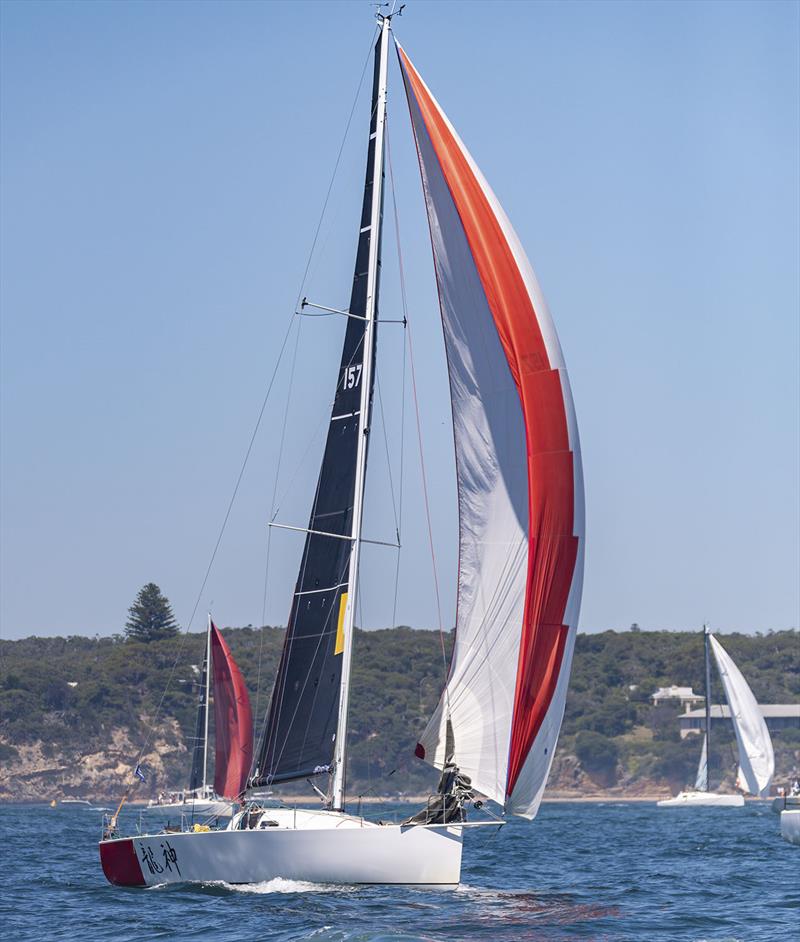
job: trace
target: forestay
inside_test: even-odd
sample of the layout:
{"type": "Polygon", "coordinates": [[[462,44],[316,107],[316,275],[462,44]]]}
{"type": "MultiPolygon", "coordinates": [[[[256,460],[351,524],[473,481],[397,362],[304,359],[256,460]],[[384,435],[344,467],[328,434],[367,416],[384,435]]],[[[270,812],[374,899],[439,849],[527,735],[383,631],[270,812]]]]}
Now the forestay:
{"type": "Polygon", "coordinates": [[[739,769],[737,779],[738,786],[754,795],[766,795],[772,780],[775,765],[773,748],[767,726],[753,693],[738,668],[719,642],[712,634],[708,636],[723,684],[731,715],[739,752],[739,769]]]}
{"type": "Polygon", "coordinates": [[[584,546],[584,505],[579,442],[570,388],[558,338],[532,268],[503,209],[448,120],[399,44],[399,55],[416,142],[430,228],[448,365],[455,441],[459,519],[459,568],[455,643],[450,672],[442,699],[418,745],[417,754],[441,769],[444,762],[446,716],[452,719],[456,763],[478,789],[513,813],[533,818],[541,800],[562,720],[580,604],[584,546]]]}

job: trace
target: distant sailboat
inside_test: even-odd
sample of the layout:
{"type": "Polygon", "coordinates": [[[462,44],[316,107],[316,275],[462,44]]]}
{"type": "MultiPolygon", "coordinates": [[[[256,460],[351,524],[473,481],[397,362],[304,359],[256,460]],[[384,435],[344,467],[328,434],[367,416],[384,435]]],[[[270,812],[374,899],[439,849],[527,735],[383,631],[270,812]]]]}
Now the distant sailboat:
{"type": "Polygon", "coordinates": [[[788,842],[796,845],[800,845],[800,809],[794,808],[787,808],[780,813],[780,826],[781,836],[788,842]]]}
{"type": "Polygon", "coordinates": [[[744,800],[743,794],[721,794],[709,790],[708,762],[711,722],[711,652],[717,665],[729,706],[739,754],[739,768],[735,785],[742,791],[759,796],[767,795],[774,772],[774,754],[767,726],[750,688],[733,661],[716,638],[704,626],[706,724],[701,753],[694,789],[681,792],[673,798],[659,801],[659,807],[698,806],[712,806],[743,807],[744,800]]]}
{"type": "Polygon", "coordinates": [[[465,829],[502,823],[501,819],[467,821],[467,807],[482,807],[477,792],[498,802],[507,814],[535,817],[552,763],[564,710],[582,589],[584,529],[583,486],[577,427],[565,365],[556,332],[527,257],[505,213],[436,100],[399,44],[397,49],[416,145],[431,236],[450,383],[459,513],[458,597],[454,653],[443,696],[417,747],[417,755],[442,771],[438,792],[419,813],[401,824],[376,823],[346,812],[347,729],[366,473],[376,361],[386,126],[387,76],[392,15],[379,15],[367,140],[367,166],[349,308],[323,308],[345,318],[335,397],[276,681],[249,783],[251,789],[313,778],[326,807],[314,811],[249,803],[224,830],[109,839],[99,844],[103,870],[110,881],[124,886],[186,881],[258,882],[278,877],[325,883],[458,884],[465,829]]]}
{"type": "Polygon", "coordinates": [[[149,803],[145,811],[208,817],[232,815],[232,804],[244,791],[252,757],[253,738],[251,709],[246,686],[226,642],[209,615],[205,651],[199,687],[199,698],[192,752],[192,764],[189,785],[185,792],[171,792],[149,803]],[[208,780],[209,750],[209,726],[212,692],[215,718],[215,770],[213,786],[208,780]]]}

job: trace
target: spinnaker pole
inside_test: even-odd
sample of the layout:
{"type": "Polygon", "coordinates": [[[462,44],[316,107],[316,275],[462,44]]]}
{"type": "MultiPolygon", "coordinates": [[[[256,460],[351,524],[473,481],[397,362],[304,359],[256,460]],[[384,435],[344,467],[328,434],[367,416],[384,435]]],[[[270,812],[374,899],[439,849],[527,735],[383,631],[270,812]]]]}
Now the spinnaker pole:
{"type": "Polygon", "coordinates": [[[345,798],[346,748],[353,633],[358,584],[366,470],[374,361],[374,336],[379,273],[383,193],[384,155],[390,16],[381,17],[381,29],[378,52],[378,84],[375,108],[375,127],[371,134],[374,144],[374,157],[372,169],[372,197],[370,219],[370,243],[368,261],[363,359],[353,515],[352,520],[352,545],[348,581],[348,595],[343,618],[343,644],[339,707],[335,746],[331,804],[334,810],[343,810],[345,798]]]}

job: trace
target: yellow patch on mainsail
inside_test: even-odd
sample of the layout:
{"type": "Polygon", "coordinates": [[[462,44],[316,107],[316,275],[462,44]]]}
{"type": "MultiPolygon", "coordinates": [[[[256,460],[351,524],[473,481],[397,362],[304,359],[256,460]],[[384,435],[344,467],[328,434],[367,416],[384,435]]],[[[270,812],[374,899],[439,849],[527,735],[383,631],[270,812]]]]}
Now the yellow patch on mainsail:
{"type": "Polygon", "coordinates": [[[344,649],[344,621],[348,597],[348,593],[345,592],[341,594],[338,618],[336,640],[334,655],[338,655],[342,653],[344,649]]]}

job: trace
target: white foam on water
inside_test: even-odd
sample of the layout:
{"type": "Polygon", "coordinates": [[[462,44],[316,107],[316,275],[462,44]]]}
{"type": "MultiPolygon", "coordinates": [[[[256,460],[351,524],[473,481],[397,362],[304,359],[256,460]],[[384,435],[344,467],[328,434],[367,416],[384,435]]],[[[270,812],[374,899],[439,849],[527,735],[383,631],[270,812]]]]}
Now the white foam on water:
{"type": "Polygon", "coordinates": [[[316,893],[349,891],[354,888],[341,885],[329,884],[322,884],[276,877],[270,880],[257,883],[241,884],[231,884],[224,881],[216,881],[211,885],[216,885],[232,891],[247,893],[264,894],[316,893]]]}

